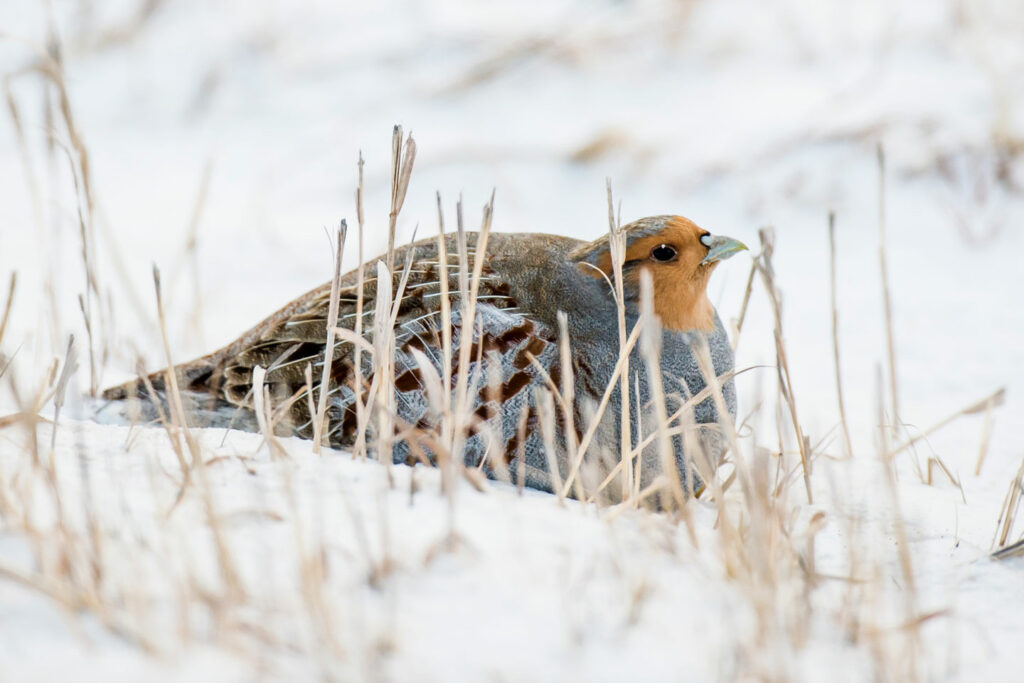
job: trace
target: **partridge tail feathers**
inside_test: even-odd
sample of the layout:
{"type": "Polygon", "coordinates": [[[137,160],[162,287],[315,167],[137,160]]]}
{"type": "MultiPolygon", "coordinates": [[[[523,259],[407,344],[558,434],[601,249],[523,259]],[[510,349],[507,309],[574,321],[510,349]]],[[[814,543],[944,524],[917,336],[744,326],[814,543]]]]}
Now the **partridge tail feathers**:
{"type": "MultiPolygon", "coordinates": [[[[224,362],[218,358],[218,354],[213,354],[173,367],[182,404],[189,426],[202,427],[226,427],[230,425],[245,428],[237,420],[249,421],[239,413],[238,407],[222,398],[225,383],[224,362]]],[[[104,390],[100,397],[109,403],[101,411],[109,417],[112,411],[122,418],[134,421],[155,421],[170,415],[168,377],[165,369],[104,390]]]]}

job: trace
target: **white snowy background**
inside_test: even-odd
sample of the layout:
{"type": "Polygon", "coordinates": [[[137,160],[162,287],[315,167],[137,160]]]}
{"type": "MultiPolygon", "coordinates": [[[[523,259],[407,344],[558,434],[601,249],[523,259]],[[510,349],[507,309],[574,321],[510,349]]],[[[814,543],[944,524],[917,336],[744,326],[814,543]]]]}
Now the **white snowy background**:
{"type": "MultiPolygon", "coordinates": [[[[155,263],[164,274],[172,355],[179,361],[213,350],[332,273],[327,229],[346,217],[354,225],[358,154],[366,158],[367,257],[385,248],[391,128],[400,123],[420,148],[398,232],[402,241],[437,229],[435,192],[440,192],[449,226],[460,194],[471,226],[496,188],[495,229],[599,237],[607,228],[605,178],[610,176],[623,219],[673,212],[756,247],[758,228],[772,225],[794,394],[810,441],[841,455],[832,361],[827,216],[836,214],[842,368],[854,446],[853,462],[820,461],[826,528],[818,537],[818,571],[842,574],[853,542],[891,569],[896,556],[876,462],[877,372],[887,373],[879,258],[879,144],[886,151],[885,209],[902,418],[909,436],[1005,386],[984,465],[975,476],[984,418],[964,417],[899,456],[899,492],[925,625],[915,673],[924,680],[1017,680],[1024,667],[1024,560],[988,560],[1001,503],[1024,453],[1024,226],[1024,10],[1014,2],[663,0],[490,2],[475,0],[360,2],[6,0],[0,4],[0,74],[22,120],[26,156],[9,115],[0,116],[0,284],[17,270],[19,283],[2,351],[23,394],[32,392],[74,332],[81,354],[72,394],[89,390],[78,295],[85,290],[74,190],[64,152],[45,153],[49,128],[67,145],[66,129],[46,119],[42,78],[27,70],[45,53],[49,22],[59,38],[68,94],[94,179],[97,263],[112,337],[100,385],[130,378],[139,355],[151,369],[164,365],[150,274],[155,263]],[[924,485],[909,463],[939,456],[963,484],[924,485]]],[[[828,616],[841,610],[838,588],[822,583],[805,643],[762,663],[767,648],[749,647],[752,603],[714,558],[714,510],[700,510],[696,550],[679,527],[641,513],[618,515],[496,485],[486,494],[460,487],[453,522],[432,471],[416,470],[419,491],[410,503],[408,468],[386,492],[382,468],[337,454],[316,458],[305,441],[289,441],[290,462],[272,463],[256,434],[202,434],[210,455],[228,456],[208,473],[247,590],[260,595],[246,624],[175,613],[181,592],[218,584],[199,498],[191,493],[173,513],[175,457],[162,430],[134,431],[82,421],[71,399],[54,450],[71,510],[92,504],[109,534],[111,584],[135,590],[109,598],[124,603],[151,649],[0,575],[0,677],[4,680],[248,680],[296,675],[345,680],[730,680],[736,676],[826,680],[887,678],[828,616]],[[340,647],[317,641],[293,561],[307,545],[326,552],[331,575],[321,599],[340,647]],[[371,587],[374,557],[394,565],[371,587]],[[462,541],[454,551],[441,546],[451,523],[462,541]]],[[[775,363],[770,307],[757,287],[738,349],[738,366],[775,363]]],[[[719,267],[709,289],[724,319],[737,316],[750,263],[743,255],[719,267]]],[[[32,537],[12,518],[0,519],[0,567],[36,572],[32,537]]],[[[22,435],[13,427],[0,430],[0,476],[14,491],[27,457],[22,435]]],[[[774,393],[773,367],[739,377],[742,415],[774,393]]],[[[774,443],[774,407],[753,421],[767,446],[774,443]]],[[[6,386],[0,415],[20,409],[6,386]]],[[[350,239],[346,268],[358,258],[350,239]]]]}

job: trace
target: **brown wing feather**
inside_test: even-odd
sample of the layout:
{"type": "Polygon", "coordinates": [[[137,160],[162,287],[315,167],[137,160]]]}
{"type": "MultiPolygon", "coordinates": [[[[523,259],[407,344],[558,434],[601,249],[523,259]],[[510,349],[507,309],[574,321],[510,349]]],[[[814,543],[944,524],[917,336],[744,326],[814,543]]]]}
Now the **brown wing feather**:
{"type": "MultiPolygon", "coordinates": [[[[267,369],[266,379],[275,403],[290,400],[287,431],[292,430],[306,437],[311,432],[308,402],[305,396],[307,367],[311,366],[314,384],[319,382],[323,367],[331,289],[328,283],[293,301],[220,351],[176,367],[180,389],[216,407],[236,409],[246,412],[253,411],[252,381],[253,369],[259,365],[267,369]]],[[[435,250],[423,245],[424,257],[413,261],[396,320],[396,344],[416,347],[435,357],[440,346],[441,304],[440,269],[435,250]]],[[[335,347],[331,366],[330,389],[332,394],[351,386],[355,375],[353,346],[339,339],[335,347]]],[[[339,298],[338,325],[354,331],[357,317],[358,279],[355,271],[344,276],[339,298]]],[[[479,301],[503,309],[517,307],[506,286],[485,264],[480,284],[479,301]]],[[[355,431],[354,415],[347,409],[334,404],[331,409],[332,443],[347,443],[355,431]]],[[[367,335],[373,328],[377,288],[376,278],[366,277],[363,283],[362,328],[367,335]]],[[[449,295],[454,311],[459,301],[458,256],[450,253],[447,271],[449,295]]],[[[144,383],[137,381],[103,392],[107,399],[122,399],[130,395],[147,398],[144,383]]],[[[372,380],[373,368],[369,354],[363,354],[364,393],[372,380]]],[[[165,390],[162,371],[149,376],[154,388],[161,393],[165,390]]],[[[393,276],[392,291],[397,291],[402,273],[397,267],[393,276]]],[[[366,266],[364,273],[373,273],[372,268],[366,266]]]]}

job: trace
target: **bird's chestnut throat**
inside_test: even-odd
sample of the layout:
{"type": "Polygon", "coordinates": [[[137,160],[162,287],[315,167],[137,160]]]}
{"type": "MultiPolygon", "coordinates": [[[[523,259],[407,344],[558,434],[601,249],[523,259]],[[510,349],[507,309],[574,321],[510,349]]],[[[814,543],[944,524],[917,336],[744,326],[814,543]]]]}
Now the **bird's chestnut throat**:
{"type": "Polygon", "coordinates": [[[714,327],[714,309],[706,293],[706,287],[711,268],[706,266],[703,273],[696,273],[694,279],[689,280],[653,275],[653,307],[663,326],[667,329],[679,332],[698,331],[712,331],[714,327]]]}
{"type": "MultiPolygon", "coordinates": [[[[653,308],[663,327],[676,332],[709,331],[714,330],[714,309],[706,293],[706,287],[711,268],[704,268],[704,273],[696,273],[693,278],[678,278],[652,268],[652,287],[653,308]]],[[[639,278],[639,271],[624,275],[627,297],[635,301],[638,308],[641,300],[639,278]]]]}

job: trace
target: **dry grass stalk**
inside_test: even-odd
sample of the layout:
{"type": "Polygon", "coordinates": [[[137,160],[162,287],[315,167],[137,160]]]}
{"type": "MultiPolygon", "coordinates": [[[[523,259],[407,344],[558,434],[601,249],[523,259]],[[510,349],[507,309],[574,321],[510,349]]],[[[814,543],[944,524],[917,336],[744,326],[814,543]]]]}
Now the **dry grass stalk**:
{"type": "MultiPolygon", "coordinates": [[[[358,183],[356,193],[356,208],[358,228],[358,239],[357,248],[358,254],[356,302],[356,313],[354,331],[357,336],[363,337],[364,286],[365,282],[364,259],[364,161],[360,150],[358,161],[358,183]]],[[[353,399],[356,413],[358,438],[353,449],[353,457],[366,457],[364,435],[367,428],[366,406],[363,401],[362,352],[361,346],[357,346],[354,350],[353,375],[353,399]]]]}
{"type": "MultiPolygon", "coordinates": [[[[328,608],[329,600],[325,590],[325,557],[322,542],[312,552],[308,547],[307,533],[303,524],[296,493],[293,471],[289,463],[284,463],[280,470],[283,481],[282,488],[288,501],[294,528],[292,534],[295,544],[299,578],[300,591],[313,631],[321,645],[335,656],[342,656],[343,650],[336,636],[336,628],[328,608]]],[[[280,461],[287,460],[287,452],[275,435],[274,426],[276,420],[272,409],[270,392],[265,383],[266,370],[258,365],[253,371],[254,400],[259,428],[272,457],[280,461]]],[[[316,654],[321,654],[321,647],[315,645],[312,649],[316,654]]],[[[301,398],[297,393],[293,400],[301,398]]],[[[343,239],[343,235],[339,234],[339,239],[343,239]]]]}
{"type": "Polygon", "coordinates": [[[94,256],[95,248],[92,242],[92,232],[86,221],[86,213],[83,213],[80,184],[78,178],[79,169],[75,165],[75,160],[66,146],[55,140],[56,145],[65,153],[69,163],[71,176],[76,196],[76,212],[81,243],[80,251],[85,277],[84,295],[79,293],[78,300],[87,332],[90,373],[90,394],[94,395],[98,392],[99,381],[97,373],[92,317],[94,296],[98,296],[99,290],[94,268],[94,256]]]}
{"type": "Polygon", "coordinates": [[[1024,539],[1019,539],[1011,542],[1010,537],[1024,494],[1024,459],[1021,464],[1011,482],[1004,500],[997,523],[997,528],[994,541],[995,553],[1003,553],[1004,557],[1017,552],[1009,550],[1021,543],[1024,539]]]}
{"type": "Polygon", "coordinates": [[[180,444],[183,440],[192,458],[186,464],[179,451],[179,457],[182,461],[186,484],[188,480],[188,473],[200,463],[201,457],[198,446],[188,429],[187,415],[182,402],[171,352],[163,303],[161,281],[159,269],[153,265],[153,277],[156,295],[157,310],[166,365],[165,376],[166,395],[169,415],[168,432],[173,444],[180,444]]]}
{"type": "MultiPolygon", "coordinates": [[[[19,158],[32,205],[33,218],[39,242],[40,253],[51,253],[49,238],[44,219],[44,206],[25,131],[20,109],[11,88],[11,76],[5,76],[3,80],[4,92],[10,119],[14,129],[19,158]]],[[[48,304],[49,314],[47,319],[50,327],[50,338],[55,342],[61,335],[61,329],[54,278],[53,265],[42,273],[44,294],[48,304]]]]}
{"type": "MultiPolygon", "coordinates": [[[[569,487],[577,475],[586,453],[596,434],[605,411],[615,390],[615,383],[626,376],[630,354],[639,339],[642,329],[641,325],[636,325],[625,342],[620,348],[620,353],[608,384],[596,409],[590,418],[590,422],[579,444],[576,458],[572,463],[564,486],[569,487]]],[[[590,500],[608,485],[612,480],[624,468],[630,471],[632,449],[629,449],[614,470],[608,474],[606,479],[591,496],[590,500]]],[[[563,496],[568,494],[568,487],[560,492],[563,496]]],[[[631,487],[625,493],[627,499],[632,492],[631,487]]],[[[628,376],[625,383],[628,397],[628,376]]]]}
{"type": "MultiPolygon", "coordinates": [[[[553,389],[553,394],[558,397],[563,419],[563,434],[566,446],[566,456],[569,462],[576,462],[577,458],[578,442],[575,414],[575,383],[567,316],[562,310],[557,313],[557,320],[559,328],[559,341],[561,381],[562,392],[553,389]]],[[[582,500],[585,496],[582,483],[577,477],[576,484],[576,498],[582,500]]]]}
{"type": "MultiPolygon", "coordinates": [[[[59,57],[59,39],[51,24],[50,29],[51,55],[38,61],[31,69],[52,85],[58,97],[58,109],[70,142],[70,149],[54,137],[54,128],[50,128],[51,133],[48,139],[52,150],[58,145],[65,153],[69,162],[76,201],[76,211],[81,242],[81,253],[85,277],[85,287],[82,304],[83,314],[88,322],[87,328],[92,328],[92,316],[94,312],[94,299],[101,297],[96,272],[96,256],[94,218],[95,203],[89,153],[77,125],[68,93],[62,64],[59,57]]],[[[99,385],[99,372],[95,363],[95,349],[92,331],[87,329],[89,341],[90,371],[90,394],[96,395],[99,385]]],[[[46,113],[48,119],[54,114],[48,106],[46,113]]]]}
{"type": "Polygon", "coordinates": [[[918,618],[916,578],[910,553],[906,529],[901,512],[894,460],[888,443],[889,431],[884,420],[884,411],[883,386],[881,368],[877,368],[876,376],[878,409],[878,452],[882,467],[884,484],[892,507],[892,520],[897,550],[898,561],[903,580],[901,595],[903,600],[906,623],[913,625],[907,632],[909,652],[905,652],[902,662],[907,668],[905,680],[918,680],[917,667],[921,644],[920,623],[918,618]]]}
{"type": "Polygon", "coordinates": [[[830,211],[828,227],[830,258],[830,298],[831,308],[833,357],[838,407],[846,454],[849,457],[853,455],[852,443],[846,415],[842,384],[840,355],[839,344],[836,269],[835,213],[830,211]]]}
{"type": "Polygon", "coordinates": [[[556,453],[555,403],[551,391],[537,386],[534,390],[534,401],[538,411],[542,441],[547,461],[548,470],[552,488],[556,493],[560,505],[564,504],[563,484],[557,462],[556,453]]]}
{"type": "Polygon", "coordinates": [[[893,325],[892,302],[886,252],[887,237],[885,189],[885,158],[883,145],[879,144],[876,149],[879,174],[879,262],[883,294],[883,299],[885,319],[890,391],[893,428],[898,430],[901,426],[895,344],[893,325]]]}
{"type": "MultiPolygon", "coordinates": [[[[357,434],[352,453],[365,457],[368,430],[374,426],[377,439],[377,456],[383,462],[390,463],[393,437],[392,408],[394,399],[393,378],[393,330],[384,326],[393,318],[391,305],[396,318],[401,295],[392,302],[392,278],[394,259],[394,244],[397,221],[407,190],[415,157],[415,144],[411,136],[406,142],[404,155],[402,145],[403,136],[401,125],[393,128],[391,164],[391,198],[389,215],[388,246],[385,262],[378,261],[373,343],[377,362],[383,364],[376,367],[366,399],[366,406],[376,405],[376,424],[371,426],[371,415],[362,404],[361,349],[357,346],[355,355],[354,390],[357,415],[357,434]],[[382,376],[386,378],[386,387],[380,386],[382,376]]],[[[364,215],[363,210],[363,157],[359,153],[359,183],[356,194],[357,214],[359,225],[359,262],[357,280],[357,305],[355,332],[359,337],[363,335],[362,315],[365,304],[363,288],[366,281],[363,260],[364,215]]],[[[408,276],[408,268],[403,278],[408,276]]]]}
{"type": "Polygon", "coordinates": [[[957,487],[961,494],[962,502],[966,503],[966,497],[960,480],[950,469],[940,457],[936,456],[928,457],[927,464],[927,474],[926,483],[932,486],[935,482],[935,470],[937,469],[945,476],[949,483],[957,487]]]}
{"type": "Polygon", "coordinates": [[[1002,560],[1024,556],[1024,538],[1019,540],[998,550],[990,554],[993,559],[1002,560]]]}
{"type": "Polygon", "coordinates": [[[45,576],[33,576],[13,568],[0,564],[0,576],[32,590],[39,592],[53,600],[70,614],[86,609],[102,623],[111,632],[150,655],[157,655],[161,652],[156,642],[140,631],[131,628],[113,615],[108,607],[95,596],[91,596],[71,585],[58,583],[45,576]]]}
{"type": "Polygon", "coordinates": [[[904,441],[892,449],[890,456],[894,456],[911,447],[917,443],[961,417],[985,412],[987,414],[992,408],[1001,406],[1005,400],[1005,388],[1001,388],[985,398],[969,405],[950,415],[924,430],[917,435],[904,441]]]}
{"type": "Polygon", "coordinates": [[[12,272],[10,277],[7,295],[4,305],[3,313],[0,316],[0,349],[2,345],[4,339],[11,312],[17,285],[17,272],[12,272]]]}
{"type": "MultiPolygon", "coordinates": [[[[397,219],[405,199],[415,158],[416,147],[411,135],[402,146],[403,135],[401,126],[396,125],[392,132],[391,195],[386,262],[377,261],[377,285],[373,342],[376,367],[367,398],[367,405],[376,405],[376,422],[373,426],[376,434],[378,459],[389,468],[392,457],[392,445],[394,441],[394,340],[393,329],[411,265],[412,252],[408,254],[397,292],[393,293],[394,242],[397,219]]],[[[366,421],[358,425],[355,453],[364,451],[369,414],[366,421]]],[[[361,322],[364,273],[360,265],[358,289],[357,320],[361,322]]],[[[362,157],[360,153],[360,185],[357,191],[357,210],[362,227],[362,157]]],[[[358,404],[362,388],[357,384],[355,392],[358,404]]],[[[357,324],[356,333],[362,335],[361,325],[357,324]]],[[[361,373],[357,371],[354,378],[359,382],[361,373]]]]}
{"type": "Polygon", "coordinates": [[[402,207],[407,191],[416,154],[416,145],[411,135],[406,139],[403,149],[403,134],[401,125],[396,125],[393,130],[392,147],[391,204],[389,216],[387,263],[389,271],[393,271],[394,264],[393,259],[397,219],[402,207]]]}
{"type": "Polygon", "coordinates": [[[90,308],[85,297],[80,294],[78,297],[78,301],[84,324],[88,341],[88,356],[90,371],[90,393],[94,395],[98,392],[98,386],[96,362],[96,357],[94,351],[94,340],[91,313],[90,308]]]}
{"type": "MultiPolygon", "coordinates": [[[[452,387],[452,347],[451,306],[449,288],[448,255],[442,204],[440,193],[436,193],[438,216],[438,234],[437,238],[441,320],[442,364],[442,372],[441,377],[444,387],[448,388],[452,387]]],[[[442,442],[448,444],[452,442],[453,437],[451,430],[453,426],[451,419],[445,419],[442,424],[442,442]]],[[[451,410],[451,396],[450,391],[446,389],[442,397],[441,414],[447,418],[451,410]]],[[[464,261],[460,255],[460,263],[464,261]]]]}
{"type": "Polygon", "coordinates": [[[190,478],[191,468],[189,464],[189,459],[185,457],[181,442],[176,436],[168,414],[164,409],[163,404],[140,359],[137,365],[136,374],[142,380],[147,396],[152,403],[157,413],[158,421],[167,433],[172,449],[178,460],[179,466],[183,474],[183,483],[178,498],[183,495],[190,478]]]}
{"type": "Polygon", "coordinates": [[[391,426],[393,394],[393,331],[388,325],[390,309],[392,302],[392,279],[391,272],[384,261],[376,261],[376,275],[377,283],[373,331],[374,358],[375,362],[374,373],[367,402],[368,406],[373,405],[375,409],[374,433],[377,441],[376,454],[379,461],[387,467],[392,458],[390,448],[391,436],[387,431],[391,426]]]}
{"type": "Polygon", "coordinates": [[[335,236],[334,272],[331,285],[323,366],[320,383],[320,389],[314,421],[313,452],[319,455],[323,442],[323,437],[327,419],[327,401],[329,393],[331,366],[333,362],[340,292],[340,282],[342,270],[342,261],[347,231],[347,223],[342,219],[335,236]]]}
{"type": "MultiPolygon", "coordinates": [[[[669,427],[666,431],[668,436],[682,435],[685,439],[695,435],[706,426],[696,424],[693,414],[694,407],[712,395],[713,387],[709,385],[689,398],[668,418],[669,427]]],[[[587,502],[592,501],[608,486],[624,467],[630,466],[640,453],[662,435],[657,430],[643,437],[631,451],[626,461],[620,461],[608,474],[605,479],[591,495],[587,502]]],[[[696,454],[693,464],[698,467],[698,473],[706,484],[711,479],[715,469],[710,462],[698,438],[692,448],[683,447],[689,461],[691,454],[696,454]]],[[[730,372],[717,377],[718,385],[738,374],[737,372],[730,372]]],[[[636,326],[630,338],[630,349],[638,337],[640,326],[636,326]]],[[[609,386],[614,386],[615,378],[622,366],[617,366],[609,386]]],[[[591,429],[596,429],[596,425],[592,420],[591,429]]],[[[606,398],[610,393],[610,389],[606,389],[606,398]]]]}
{"type": "MultiPolygon", "coordinates": [[[[158,317],[167,367],[165,374],[166,399],[168,404],[170,421],[165,425],[183,469],[183,481],[174,506],[183,499],[194,472],[199,485],[198,490],[213,541],[219,569],[224,586],[224,597],[230,602],[241,602],[245,595],[239,575],[227,545],[225,531],[214,504],[213,495],[203,463],[201,450],[198,443],[189,428],[178,384],[168,338],[159,269],[154,264],[153,273],[158,317]],[[181,447],[183,441],[189,452],[190,460],[186,462],[181,447]]],[[[215,609],[215,616],[220,613],[215,609]]],[[[154,400],[159,401],[154,394],[154,400]]]]}
{"type": "Polygon", "coordinates": [[[0,429],[24,423],[45,423],[49,421],[40,415],[34,413],[23,411],[17,411],[8,415],[0,416],[0,429]]]}
{"type": "Polygon", "coordinates": [[[987,455],[993,427],[993,414],[994,404],[990,401],[985,408],[985,417],[983,426],[982,437],[979,446],[979,450],[974,471],[975,476],[979,476],[985,459],[987,455]]]}
{"type": "Polygon", "coordinates": [[[55,450],[56,437],[58,429],[60,414],[64,404],[67,388],[71,377],[78,368],[73,334],[69,338],[64,363],[53,395],[54,415],[51,436],[51,451],[55,450]]]}
{"type": "Polygon", "coordinates": [[[462,463],[457,454],[462,452],[472,418],[474,392],[470,386],[471,355],[473,347],[472,325],[476,318],[476,307],[483,266],[485,260],[493,213],[494,193],[484,208],[481,226],[476,239],[471,277],[469,273],[467,240],[462,215],[462,205],[461,198],[457,205],[457,222],[460,250],[460,270],[459,275],[461,308],[460,313],[461,325],[458,366],[455,382],[452,435],[453,439],[450,449],[453,466],[461,469],[462,463]]]}
{"type": "Polygon", "coordinates": [[[198,488],[206,522],[211,534],[218,568],[223,586],[222,600],[215,605],[215,615],[228,604],[241,604],[245,602],[246,594],[232,554],[227,543],[227,535],[221,518],[216,509],[208,476],[204,466],[197,468],[198,488]]]}
{"type": "MultiPolygon", "coordinates": [[[[388,282],[384,288],[378,283],[377,313],[380,317],[375,318],[374,355],[378,374],[383,373],[384,384],[377,387],[378,422],[377,426],[378,448],[378,458],[385,464],[390,482],[393,445],[395,440],[395,423],[397,416],[395,405],[394,366],[395,339],[394,332],[401,304],[412,268],[413,250],[408,250],[397,289],[392,298],[391,275],[387,273],[388,282]]],[[[378,260],[378,280],[387,270],[378,260]]]]}
{"type": "Polygon", "coordinates": [[[308,415],[316,415],[317,411],[314,396],[313,372],[312,363],[307,363],[304,369],[305,389],[305,396],[307,404],[308,415]]]}
{"type": "Polygon", "coordinates": [[[752,261],[751,266],[746,283],[739,313],[733,324],[733,329],[732,350],[735,352],[738,346],[753,290],[753,285],[755,277],[757,273],[757,256],[752,261]]]}
{"type": "MultiPolygon", "coordinates": [[[[731,584],[743,595],[754,616],[754,631],[736,643],[740,654],[735,677],[762,680],[785,680],[793,678],[794,657],[808,638],[812,608],[810,596],[816,581],[814,566],[814,538],[823,525],[821,517],[811,516],[805,528],[795,528],[786,488],[777,489],[773,481],[771,458],[766,450],[755,446],[746,457],[737,442],[738,436],[728,414],[721,388],[721,379],[715,376],[710,351],[705,341],[694,344],[694,353],[707,383],[706,389],[723,419],[718,426],[732,456],[733,472],[730,478],[740,483],[739,491],[726,495],[717,475],[704,479],[719,515],[715,525],[721,537],[717,545],[731,584]]],[[[684,422],[692,422],[692,411],[684,422]]]]}
{"type": "MultiPolygon", "coordinates": [[[[101,587],[104,577],[102,561],[102,543],[99,537],[88,480],[87,463],[80,455],[79,462],[84,484],[82,502],[84,507],[87,536],[82,538],[68,513],[53,437],[48,459],[41,457],[37,429],[39,412],[50,399],[62,406],[69,379],[76,368],[71,344],[59,380],[57,376],[57,362],[51,365],[30,402],[23,402],[15,379],[10,380],[11,391],[25,418],[21,421],[28,439],[30,474],[22,479],[23,489],[15,494],[21,512],[19,524],[34,552],[35,575],[24,573],[14,568],[0,567],[0,575],[45,593],[67,609],[69,617],[79,610],[88,610],[113,632],[120,633],[140,646],[151,650],[151,644],[138,638],[113,615],[110,604],[104,600],[101,587]],[[43,486],[39,488],[36,476],[41,477],[43,486]]],[[[11,498],[2,492],[0,509],[7,514],[11,507],[11,498]]],[[[0,489],[6,484],[0,477],[0,489]]],[[[51,428],[56,433],[56,423],[51,428]]]]}
{"type": "Polygon", "coordinates": [[[728,548],[739,543],[740,535],[731,522],[726,507],[725,491],[730,482],[720,483],[717,473],[719,462],[713,463],[700,440],[696,437],[698,428],[694,419],[694,410],[700,402],[710,397],[714,403],[719,419],[716,426],[725,440],[726,445],[733,454],[734,475],[740,478],[749,477],[741,453],[738,436],[726,405],[721,383],[723,378],[716,376],[707,340],[698,339],[691,346],[705,381],[705,388],[687,400],[677,413],[685,429],[684,438],[693,463],[699,466],[705,488],[709,489],[719,514],[717,523],[728,548]]]}
{"type": "MultiPolygon", "coordinates": [[[[625,316],[624,284],[622,266],[625,259],[626,245],[626,234],[620,227],[620,222],[616,219],[610,178],[606,178],[607,203],[609,226],[609,249],[613,270],[613,277],[619,339],[620,356],[622,367],[619,378],[620,411],[620,462],[629,463],[629,455],[632,445],[630,407],[628,398],[629,394],[629,351],[625,351],[627,344],[627,330],[625,316]]],[[[632,468],[626,464],[621,489],[621,498],[625,500],[631,497],[639,485],[639,481],[634,481],[634,473],[632,468]]]]}
{"type": "MultiPolygon", "coordinates": [[[[772,258],[774,247],[774,232],[764,228],[758,232],[762,247],[759,257],[755,260],[771,303],[774,320],[774,335],[776,350],[778,381],[779,390],[789,410],[792,426],[800,454],[806,495],[809,503],[814,503],[810,480],[811,466],[805,438],[801,429],[791,382],[782,325],[781,296],[775,284],[772,258]]],[[[781,415],[777,422],[780,433],[781,444],[781,415]]]]}
{"type": "MultiPolygon", "coordinates": [[[[434,386],[436,395],[432,400],[440,419],[439,440],[435,452],[437,463],[442,475],[441,480],[442,493],[446,494],[448,521],[448,534],[445,544],[451,547],[455,538],[455,480],[463,464],[452,450],[456,439],[455,433],[457,426],[452,414],[452,327],[449,272],[449,260],[441,194],[436,192],[438,224],[437,247],[437,261],[441,318],[440,322],[442,367],[441,374],[434,379],[436,373],[432,363],[423,360],[418,352],[414,356],[422,373],[426,372],[429,378],[427,386],[434,386]]],[[[468,273],[467,248],[462,216],[461,197],[457,205],[457,237],[459,248],[459,267],[457,272],[460,298],[467,294],[466,284],[468,273]]],[[[463,325],[467,319],[463,316],[463,325]]]]}
{"type": "Polygon", "coordinates": [[[653,305],[653,283],[649,270],[642,270],[640,279],[641,299],[641,311],[640,324],[643,330],[641,337],[641,354],[645,364],[655,418],[654,428],[658,436],[656,440],[661,471],[661,475],[667,479],[669,492],[676,508],[681,512],[692,540],[696,543],[696,536],[686,503],[686,499],[675,458],[671,440],[668,431],[669,427],[665,393],[660,366],[662,331],[661,326],[655,315],[653,305]]]}
{"type": "Polygon", "coordinates": [[[267,446],[272,458],[284,459],[287,454],[274,432],[273,427],[274,421],[272,415],[271,400],[268,388],[265,383],[266,369],[258,365],[253,368],[252,378],[253,399],[257,422],[261,433],[267,446]]]}
{"type": "MultiPolygon", "coordinates": [[[[101,533],[97,507],[94,501],[93,480],[86,446],[82,439],[81,428],[76,428],[75,450],[78,460],[79,477],[82,493],[82,511],[87,532],[86,537],[88,547],[83,550],[85,561],[89,567],[88,578],[96,595],[102,595],[105,578],[104,572],[105,560],[105,536],[101,533]]],[[[63,392],[63,387],[58,394],[63,392]]],[[[51,453],[56,449],[51,448],[51,453]]]]}

